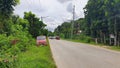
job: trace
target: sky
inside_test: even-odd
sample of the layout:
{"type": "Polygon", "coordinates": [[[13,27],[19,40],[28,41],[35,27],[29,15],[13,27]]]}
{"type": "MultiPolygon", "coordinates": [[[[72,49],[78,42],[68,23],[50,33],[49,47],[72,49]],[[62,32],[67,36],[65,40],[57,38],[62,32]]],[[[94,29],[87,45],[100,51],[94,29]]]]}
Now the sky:
{"type": "Polygon", "coordinates": [[[24,16],[24,12],[28,12],[30,11],[35,14],[36,14],[36,16],[40,18],[43,17],[44,17],[43,20],[44,23],[48,25],[47,26],[46,28],[50,31],[54,31],[54,30],[57,26],[62,24],[64,21],[68,21],[72,20],[73,5],[75,5],[75,18],[77,19],[82,18],[84,17],[84,13],[83,9],[87,3],[89,1],[87,0],[20,0],[20,4],[18,4],[15,8],[14,14],[15,12],[15,14],[21,16],[19,17],[23,17],[24,16]]]}

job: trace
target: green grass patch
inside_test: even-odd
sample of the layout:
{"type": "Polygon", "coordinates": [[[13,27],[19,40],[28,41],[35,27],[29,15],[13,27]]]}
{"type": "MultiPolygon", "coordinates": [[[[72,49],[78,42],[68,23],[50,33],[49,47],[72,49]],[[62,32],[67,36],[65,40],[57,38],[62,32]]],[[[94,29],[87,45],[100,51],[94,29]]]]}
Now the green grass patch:
{"type": "Polygon", "coordinates": [[[105,48],[117,51],[120,51],[120,47],[114,46],[108,46],[105,48]]]}
{"type": "MultiPolygon", "coordinates": [[[[69,39],[62,39],[65,40],[74,42],[85,43],[89,43],[84,41],[85,40],[81,40],[69,39]]],[[[92,43],[91,42],[91,44],[92,44],[92,43]]]]}
{"type": "Polygon", "coordinates": [[[110,46],[102,44],[96,44],[95,42],[91,42],[89,43],[82,40],[69,39],[62,39],[65,40],[75,42],[82,43],[89,44],[93,45],[98,46],[112,50],[119,51],[120,51],[120,47],[114,46],[110,46]]]}
{"type": "Polygon", "coordinates": [[[51,50],[50,49],[49,42],[48,38],[46,38],[48,43],[48,46],[40,46],[38,47],[33,45],[28,47],[28,50],[25,52],[21,52],[23,53],[18,54],[18,57],[17,68],[56,68],[55,62],[54,61],[52,57],[51,50]]]}
{"type": "Polygon", "coordinates": [[[38,47],[34,46],[30,46],[32,47],[29,47],[29,50],[23,53],[21,53],[17,56],[20,56],[18,57],[18,61],[17,68],[56,68],[54,61],[53,61],[51,53],[50,48],[49,46],[42,46],[38,47]]]}

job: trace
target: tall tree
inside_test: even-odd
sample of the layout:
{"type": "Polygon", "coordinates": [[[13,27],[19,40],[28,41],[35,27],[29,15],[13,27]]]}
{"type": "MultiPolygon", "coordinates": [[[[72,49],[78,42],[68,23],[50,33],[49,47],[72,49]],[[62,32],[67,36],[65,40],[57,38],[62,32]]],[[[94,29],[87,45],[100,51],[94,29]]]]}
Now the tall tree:
{"type": "Polygon", "coordinates": [[[69,22],[64,22],[63,24],[59,26],[55,29],[55,33],[60,36],[60,35],[64,35],[64,38],[70,38],[71,30],[71,23],[69,22]]]}
{"type": "Polygon", "coordinates": [[[40,19],[35,16],[36,15],[31,12],[25,12],[24,15],[24,19],[28,20],[29,24],[29,29],[28,29],[30,34],[35,38],[40,35],[43,34],[44,29],[46,25],[41,21],[40,20],[40,19]]]}
{"type": "Polygon", "coordinates": [[[108,39],[110,34],[113,34],[115,36],[114,41],[115,46],[116,44],[116,43],[118,39],[118,37],[117,39],[119,33],[118,29],[119,29],[118,25],[120,25],[119,23],[120,7],[117,6],[120,6],[120,1],[118,0],[89,0],[88,3],[84,9],[85,9],[85,16],[86,22],[86,26],[88,26],[88,29],[85,31],[90,33],[89,34],[94,38],[98,38],[101,39],[101,43],[103,43],[103,40],[105,44],[106,43],[106,39],[108,39]]]}
{"type": "Polygon", "coordinates": [[[0,33],[4,33],[5,32],[6,33],[7,31],[7,34],[10,29],[9,30],[10,27],[10,23],[12,22],[8,21],[12,14],[14,10],[14,8],[19,2],[19,0],[0,0],[0,33]]]}

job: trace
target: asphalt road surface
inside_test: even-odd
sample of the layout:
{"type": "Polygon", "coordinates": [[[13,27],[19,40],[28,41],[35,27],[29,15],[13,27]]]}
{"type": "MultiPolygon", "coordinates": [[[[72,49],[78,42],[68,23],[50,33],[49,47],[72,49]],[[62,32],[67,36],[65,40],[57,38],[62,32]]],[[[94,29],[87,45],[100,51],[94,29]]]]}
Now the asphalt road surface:
{"type": "Polygon", "coordinates": [[[58,68],[120,68],[120,52],[118,52],[106,49],[99,47],[93,46],[86,44],[72,42],[61,40],[50,40],[51,47],[50,45],[53,55],[53,57],[55,61],[58,68]]]}

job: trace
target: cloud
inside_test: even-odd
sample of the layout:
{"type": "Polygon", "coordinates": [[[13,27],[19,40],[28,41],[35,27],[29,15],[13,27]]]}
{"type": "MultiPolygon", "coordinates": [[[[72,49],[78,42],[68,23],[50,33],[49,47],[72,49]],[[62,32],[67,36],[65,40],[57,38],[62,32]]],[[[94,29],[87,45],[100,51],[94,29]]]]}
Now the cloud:
{"type": "Polygon", "coordinates": [[[46,18],[45,21],[48,22],[54,22],[55,20],[51,18],[46,18]]]}
{"type": "Polygon", "coordinates": [[[71,3],[69,3],[67,7],[67,11],[71,13],[72,13],[73,9],[73,4],[71,3]]]}
{"type": "Polygon", "coordinates": [[[73,0],[58,0],[58,2],[63,3],[68,2],[73,0]]]}
{"type": "Polygon", "coordinates": [[[22,18],[23,16],[24,11],[25,12],[32,11],[34,13],[41,12],[41,13],[46,11],[46,7],[45,9],[40,3],[39,0],[33,1],[35,0],[20,0],[20,5],[16,6],[15,9],[14,13],[20,15],[22,18]]]}
{"type": "Polygon", "coordinates": [[[72,12],[71,14],[72,10],[72,7],[73,1],[76,1],[74,2],[76,6],[76,11],[75,9],[76,13],[75,15],[77,20],[78,18],[83,17],[84,17],[83,9],[86,4],[88,0],[25,0],[20,0],[20,4],[15,7],[15,9],[14,13],[20,16],[21,17],[22,17],[24,16],[24,12],[26,12],[30,11],[37,15],[37,17],[41,18],[39,17],[44,16],[42,17],[50,16],[48,17],[43,19],[44,23],[47,24],[47,28],[46,26],[47,29],[52,31],[59,25],[60,25],[65,21],[72,20],[72,12]]]}

